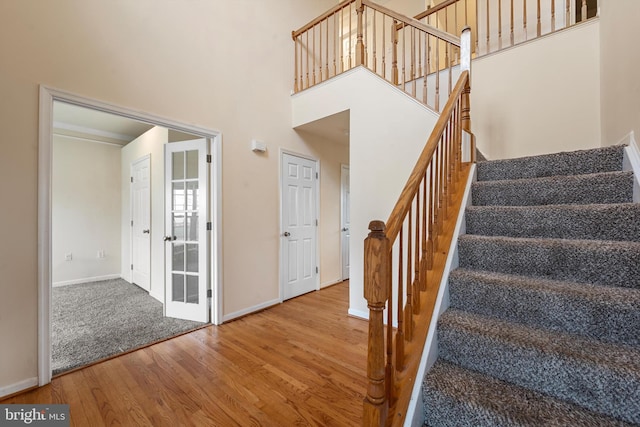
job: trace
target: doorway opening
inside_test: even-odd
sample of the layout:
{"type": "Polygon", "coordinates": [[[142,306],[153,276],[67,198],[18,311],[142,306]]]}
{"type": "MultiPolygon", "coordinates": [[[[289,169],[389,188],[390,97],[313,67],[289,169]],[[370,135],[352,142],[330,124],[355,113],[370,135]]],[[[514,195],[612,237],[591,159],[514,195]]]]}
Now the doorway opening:
{"type": "MultiPolygon", "coordinates": [[[[120,325],[141,325],[138,315],[145,311],[139,307],[155,306],[154,313],[162,315],[144,327],[134,328],[113,338],[115,349],[125,351],[144,345],[139,339],[150,338],[149,343],[198,327],[193,318],[167,309],[167,295],[173,295],[169,302],[178,303],[178,286],[170,280],[182,271],[184,305],[199,308],[198,322],[221,323],[220,218],[220,135],[217,131],[188,125],[92,100],[41,86],[40,102],[39,191],[39,384],[49,383],[53,372],[59,370],[52,363],[54,340],[59,338],[54,322],[60,321],[58,309],[86,311],[86,317],[102,323],[102,329],[120,308],[124,308],[120,325]],[[165,164],[174,165],[174,172],[179,168],[172,150],[186,141],[199,141],[197,150],[183,150],[183,169],[191,174],[181,180],[182,186],[165,180],[165,164]],[[180,201],[192,203],[177,213],[174,205],[180,201]],[[180,259],[179,254],[186,246],[189,250],[180,259]],[[123,335],[131,338],[128,345],[122,341],[123,335]],[[159,330],[169,331],[170,335],[158,335],[159,330]],[[197,289],[197,302],[193,297],[193,289],[197,289]],[[132,308],[123,302],[140,304],[132,308]],[[195,264],[192,255],[199,252],[195,264]],[[123,299],[109,299],[115,295],[123,299]]],[[[73,343],[83,339],[103,344],[110,340],[85,327],[89,321],[79,322],[78,335],[69,340],[73,343]]],[[[61,329],[68,331],[74,329],[67,326],[61,329]]]]}

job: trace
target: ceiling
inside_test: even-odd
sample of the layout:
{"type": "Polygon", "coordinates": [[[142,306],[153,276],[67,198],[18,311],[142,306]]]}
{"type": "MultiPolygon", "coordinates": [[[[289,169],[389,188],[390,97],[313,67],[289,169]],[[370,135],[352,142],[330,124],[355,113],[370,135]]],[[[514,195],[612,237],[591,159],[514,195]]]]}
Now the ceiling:
{"type": "Polygon", "coordinates": [[[155,126],[153,125],[121,116],[58,101],[54,101],[53,122],[54,134],[63,135],[120,145],[124,146],[155,126]]]}
{"type": "Polygon", "coordinates": [[[312,122],[296,127],[296,130],[310,133],[343,145],[349,145],[350,121],[350,114],[348,109],[339,113],[334,114],[312,122]]]}

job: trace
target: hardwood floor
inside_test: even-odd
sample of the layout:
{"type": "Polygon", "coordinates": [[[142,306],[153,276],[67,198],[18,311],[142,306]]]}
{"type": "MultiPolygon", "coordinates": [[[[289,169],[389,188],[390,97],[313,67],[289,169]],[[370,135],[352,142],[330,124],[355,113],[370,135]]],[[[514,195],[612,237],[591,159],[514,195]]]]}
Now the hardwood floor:
{"type": "Polygon", "coordinates": [[[71,426],[123,425],[162,426],[353,426],[361,424],[362,406],[366,383],[367,322],[347,316],[348,300],[348,281],[337,285],[299,297],[269,309],[220,326],[212,326],[58,377],[49,385],[11,398],[0,403],[65,403],[70,405],[71,426]]]}

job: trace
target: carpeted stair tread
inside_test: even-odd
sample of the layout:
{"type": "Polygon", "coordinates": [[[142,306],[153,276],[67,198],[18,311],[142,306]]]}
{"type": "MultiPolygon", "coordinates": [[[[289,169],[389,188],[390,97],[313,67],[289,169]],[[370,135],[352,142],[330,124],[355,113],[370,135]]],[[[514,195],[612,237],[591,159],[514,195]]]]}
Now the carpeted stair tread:
{"type": "Polygon", "coordinates": [[[569,152],[564,152],[538,156],[533,156],[510,159],[477,162],[477,180],[482,181],[546,177],[562,175],[576,175],[618,171],[622,170],[624,151],[624,145],[622,145],[569,152]]]}
{"type": "Polygon", "coordinates": [[[631,425],[619,420],[595,413],[576,405],[472,371],[439,359],[428,373],[423,388],[423,396],[425,403],[425,425],[433,427],[538,427],[542,426],[557,427],[573,426],[578,427],[614,426],[619,427],[631,425]]]}
{"type": "Polygon", "coordinates": [[[640,423],[640,351],[629,347],[610,344],[566,334],[551,332],[473,314],[449,308],[438,320],[438,336],[439,354],[442,359],[466,368],[582,406],[592,411],[633,423],[640,423]]]}
{"type": "Polygon", "coordinates": [[[496,236],[466,235],[459,236],[458,243],[460,267],[511,274],[515,274],[557,280],[565,280],[598,285],[626,287],[640,289],[640,242],[630,242],[582,240],[519,238],[496,236]]]}
{"type": "Polygon", "coordinates": [[[472,184],[472,205],[477,206],[497,205],[508,206],[521,206],[571,204],[629,203],[633,201],[633,172],[606,172],[585,175],[563,176],[555,176],[539,178],[491,181],[479,181],[472,184]]]}
{"type": "Polygon", "coordinates": [[[630,346],[640,349],[640,290],[635,289],[540,279],[516,275],[458,268],[449,275],[450,307],[476,314],[513,322],[532,327],[579,335],[593,339],[630,346]]]}
{"type": "Polygon", "coordinates": [[[466,209],[466,230],[468,234],[517,237],[536,237],[570,239],[611,240],[640,242],[640,203],[617,203],[615,204],[562,205],[528,206],[471,206],[466,209]]]}

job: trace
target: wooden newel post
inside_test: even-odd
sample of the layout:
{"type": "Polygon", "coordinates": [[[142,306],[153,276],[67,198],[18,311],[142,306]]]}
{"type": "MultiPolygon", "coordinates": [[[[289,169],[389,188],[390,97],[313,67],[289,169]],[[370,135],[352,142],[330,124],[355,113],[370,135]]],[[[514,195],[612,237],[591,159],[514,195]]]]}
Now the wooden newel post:
{"type": "Polygon", "coordinates": [[[365,61],[365,52],[363,38],[363,16],[364,8],[362,0],[356,0],[357,26],[357,38],[355,56],[356,54],[356,66],[364,65],[365,61]]]}
{"type": "Polygon", "coordinates": [[[388,401],[385,391],[385,357],[383,313],[388,296],[388,279],[390,275],[388,257],[389,259],[389,241],[385,234],[385,225],[383,221],[372,221],[369,225],[370,232],[364,243],[364,296],[367,300],[369,311],[369,324],[367,366],[368,383],[366,396],[364,400],[363,426],[385,426],[388,410],[388,401]]]}

